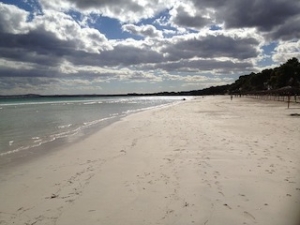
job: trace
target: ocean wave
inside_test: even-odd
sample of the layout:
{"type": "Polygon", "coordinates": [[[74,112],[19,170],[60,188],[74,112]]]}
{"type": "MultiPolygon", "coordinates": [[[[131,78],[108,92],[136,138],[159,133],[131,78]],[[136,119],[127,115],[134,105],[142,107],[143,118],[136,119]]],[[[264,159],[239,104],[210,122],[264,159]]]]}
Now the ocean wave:
{"type": "Polygon", "coordinates": [[[43,141],[40,137],[32,137],[32,139],[34,144],[39,143],[43,141]]]}
{"type": "Polygon", "coordinates": [[[30,145],[26,146],[22,146],[16,149],[1,153],[0,152],[0,157],[1,157],[12,154],[17,153],[21,151],[28,150],[28,149],[38,147],[44,144],[55,141],[55,140],[63,138],[66,138],[79,134],[80,130],[83,129],[84,129],[97,124],[104,121],[115,118],[117,116],[112,116],[108,117],[93,121],[84,123],[83,125],[75,129],[69,130],[64,132],[54,133],[45,138],[36,137],[32,137],[33,143],[30,145]]]}
{"type": "Polygon", "coordinates": [[[104,102],[100,101],[94,101],[90,102],[86,102],[82,104],[84,105],[90,105],[101,104],[104,102]]]}
{"type": "Polygon", "coordinates": [[[97,104],[97,102],[86,102],[82,104],[86,105],[90,105],[97,104]]]}
{"type": "Polygon", "coordinates": [[[44,101],[38,102],[40,101],[33,102],[35,101],[29,102],[18,102],[4,103],[0,103],[0,105],[1,107],[6,106],[16,106],[33,105],[43,105],[47,104],[54,105],[72,105],[76,103],[78,104],[86,102],[90,100],[61,100],[55,101],[51,100],[53,101],[44,101]]]}
{"type": "Polygon", "coordinates": [[[107,120],[115,118],[117,115],[113,116],[112,116],[104,118],[101,119],[88,122],[86,122],[84,123],[84,127],[88,127],[99,123],[107,120]]]}
{"type": "Polygon", "coordinates": [[[22,146],[13,150],[8,151],[6,152],[0,153],[0,157],[1,157],[12,154],[17,153],[21,151],[27,150],[33,148],[38,147],[44,144],[57,140],[57,139],[67,137],[75,134],[76,133],[62,132],[64,133],[53,134],[49,136],[50,137],[43,139],[38,138],[40,137],[33,137],[32,139],[34,140],[32,144],[26,146],[22,146]]]}
{"type": "Polygon", "coordinates": [[[0,157],[1,157],[12,154],[17,153],[21,151],[29,149],[35,147],[37,147],[43,144],[43,142],[39,142],[39,143],[31,145],[26,146],[22,146],[16,149],[1,153],[0,152],[0,157]]]}
{"type": "Polygon", "coordinates": [[[12,139],[10,142],[9,140],[9,146],[12,146],[14,142],[12,139]]]}
{"type": "Polygon", "coordinates": [[[76,135],[80,129],[80,127],[76,128],[76,129],[63,132],[51,134],[49,137],[54,140],[61,138],[63,138],[71,136],[76,135]]]}
{"type": "Polygon", "coordinates": [[[37,136],[36,137],[32,137],[32,140],[39,140],[41,138],[37,136]]]}
{"type": "Polygon", "coordinates": [[[138,112],[145,111],[153,109],[156,109],[168,107],[172,105],[180,104],[181,102],[176,101],[178,102],[173,102],[159,105],[155,106],[152,106],[138,109],[130,110],[125,111],[124,114],[130,114],[138,112]]]}
{"type": "Polygon", "coordinates": [[[72,124],[69,124],[65,125],[61,125],[57,127],[60,129],[68,128],[72,126],[72,124]]]}

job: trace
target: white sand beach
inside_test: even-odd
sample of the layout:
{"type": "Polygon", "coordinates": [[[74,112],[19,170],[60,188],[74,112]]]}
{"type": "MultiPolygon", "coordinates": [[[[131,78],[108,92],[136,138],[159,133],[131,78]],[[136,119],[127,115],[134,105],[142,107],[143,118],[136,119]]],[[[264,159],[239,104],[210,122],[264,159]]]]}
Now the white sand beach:
{"type": "Polygon", "coordinates": [[[166,225],[212,225],[221,224],[225,225],[246,224],[281,225],[300,225],[300,117],[289,115],[293,113],[300,113],[300,105],[292,105],[288,110],[286,103],[256,100],[244,98],[235,98],[231,101],[229,95],[219,97],[201,97],[169,107],[132,114],[77,143],[21,164],[2,168],[0,172],[0,225],[21,225],[143,225],[157,224],[166,225]]]}

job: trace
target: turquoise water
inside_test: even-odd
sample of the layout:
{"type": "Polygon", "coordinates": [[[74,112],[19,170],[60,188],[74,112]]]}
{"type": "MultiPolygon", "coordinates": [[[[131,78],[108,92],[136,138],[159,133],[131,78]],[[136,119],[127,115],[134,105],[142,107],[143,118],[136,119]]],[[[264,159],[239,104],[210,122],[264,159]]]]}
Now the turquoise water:
{"type": "Polygon", "coordinates": [[[45,144],[59,139],[68,138],[75,138],[84,135],[88,129],[94,128],[98,128],[127,114],[154,107],[158,107],[174,103],[181,100],[182,97],[104,97],[83,98],[68,97],[64,98],[34,98],[12,99],[0,99],[0,157],[13,154],[21,151],[25,151],[34,147],[41,146],[45,144]]]}

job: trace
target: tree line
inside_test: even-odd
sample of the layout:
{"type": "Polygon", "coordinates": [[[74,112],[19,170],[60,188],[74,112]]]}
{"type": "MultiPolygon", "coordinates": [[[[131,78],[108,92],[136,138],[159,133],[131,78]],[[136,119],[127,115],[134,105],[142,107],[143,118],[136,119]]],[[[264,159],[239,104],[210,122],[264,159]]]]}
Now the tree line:
{"type": "Polygon", "coordinates": [[[300,87],[300,64],[298,58],[290,58],[287,62],[283,64],[278,67],[271,69],[266,69],[258,73],[252,73],[248,75],[240,76],[234,83],[230,85],[229,92],[236,92],[240,91],[245,92],[251,92],[258,91],[273,90],[283,88],[289,86],[289,87],[298,88],[300,87]]]}
{"type": "Polygon", "coordinates": [[[276,90],[287,87],[291,87],[295,89],[300,89],[300,63],[298,59],[294,57],[288,60],[283,64],[275,68],[262,70],[261,72],[255,73],[253,72],[247,75],[243,75],[238,78],[234,83],[226,85],[217,86],[213,86],[205,89],[186,92],[182,92],[181,94],[196,95],[207,95],[230,94],[245,94],[249,93],[276,90]]]}

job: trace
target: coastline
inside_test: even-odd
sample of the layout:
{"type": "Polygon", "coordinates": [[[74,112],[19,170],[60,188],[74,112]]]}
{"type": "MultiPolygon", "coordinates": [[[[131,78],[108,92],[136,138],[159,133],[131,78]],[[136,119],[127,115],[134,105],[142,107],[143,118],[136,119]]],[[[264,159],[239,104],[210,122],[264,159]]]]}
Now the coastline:
{"type": "MultiPolygon", "coordinates": [[[[96,105],[101,108],[91,109],[91,111],[96,112],[96,116],[90,114],[86,112],[81,113],[80,115],[85,115],[85,118],[90,118],[82,121],[82,118],[78,118],[73,113],[64,115],[59,115],[66,119],[65,124],[62,119],[59,123],[56,119],[50,123],[56,124],[56,127],[47,127],[53,115],[47,114],[40,120],[38,118],[29,118],[25,117],[24,121],[11,121],[11,114],[6,115],[10,117],[8,121],[18,124],[23,124],[23,128],[18,127],[14,131],[8,130],[3,131],[11,135],[9,137],[5,136],[0,144],[0,170],[5,167],[27,162],[33,160],[37,157],[42,157],[52,151],[56,151],[65,148],[69,145],[75,144],[87,138],[92,134],[117,121],[124,117],[134,113],[140,112],[151,109],[159,108],[175,104],[180,101],[179,99],[168,102],[169,99],[163,103],[157,104],[156,102],[163,101],[163,98],[159,97],[155,99],[153,104],[150,97],[147,104],[143,103],[136,107],[131,107],[128,103],[127,108],[123,106],[116,110],[110,111],[112,109],[111,104],[118,104],[118,102],[126,103],[126,101],[137,103],[147,101],[148,98],[138,98],[130,97],[126,99],[127,100],[114,98],[110,99],[75,99],[71,98],[65,99],[61,99],[56,102],[52,100],[45,101],[19,102],[11,102],[9,106],[30,105],[59,105],[73,105],[77,103],[77,107],[81,105],[91,105],[92,107],[96,105]],[[25,121],[30,121],[33,119],[40,121],[41,121],[33,131],[24,128],[31,125],[29,122],[24,126],[25,121]],[[27,134],[26,139],[22,139],[22,135],[16,133],[16,131],[27,134]],[[68,119],[71,115],[80,120],[73,120],[68,119]],[[102,103],[107,104],[104,111],[102,107],[102,103]],[[8,139],[11,144],[5,149],[6,144],[8,144],[8,139]],[[14,132],[16,137],[13,136],[14,132]],[[48,122],[42,122],[46,120],[48,122]]],[[[81,109],[75,109],[74,110],[80,113],[81,109]]],[[[38,108],[34,112],[38,112],[42,109],[38,108]]],[[[53,109],[48,109],[48,111],[52,111],[53,109]]],[[[4,114],[4,120],[7,119],[4,114]]],[[[63,111],[67,111],[65,107],[63,111]]]]}
{"type": "Polygon", "coordinates": [[[101,123],[96,126],[87,128],[76,134],[64,137],[56,138],[54,140],[48,141],[39,145],[33,146],[28,146],[22,150],[15,149],[12,153],[8,152],[1,155],[0,160],[0,170],[20,165],[21,164],[25,164],[37,160],[42,157],[47,157],[47,154],[51,154],[51,152],[59,151],[69,147],[75,145],[80,142],[103,129],[104,128],[120,120],[123,117],[122,116],[114,117],[106,119],[108,120],[101,121],[101,123]]]}
{"type": "Polygon", "coordinates": [[[139,112],[125,117],[82,140],[29,162],[0,170],[0,224],[104,224],[251,224],[298,224],[300,208],[300,155],[299,149],[300,119],[288,115],[299,112],[299,107],[286,109],[286,104],[278,102],[269,102],[235,98],[232,102],[228,96],[198,98],[169,107],[139,112]]]}

